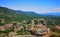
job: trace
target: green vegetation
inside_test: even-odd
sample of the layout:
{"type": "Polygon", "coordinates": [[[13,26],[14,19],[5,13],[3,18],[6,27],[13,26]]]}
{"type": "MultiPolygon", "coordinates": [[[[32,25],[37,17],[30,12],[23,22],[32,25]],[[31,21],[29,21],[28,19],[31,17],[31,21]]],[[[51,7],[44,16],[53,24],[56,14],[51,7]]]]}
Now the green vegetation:
{"type": "MultiPolygon", "coordinates": [[[[26,21],[34,19],[42,18],[46,19],[47,23],[47,25],[54,25],[54,21],[55,21],[55,25],[59,25],[60,23],[60,17],[55,16],[57,17],[54,16],[49,16],[39,15],[33,12],[31,12],[31,15],[29,12],[19,11],[21,12],[17,11],[3,7],[0,7],[0,19],[5,19],[5,23],[8,23],[16,21],[21,22],[23,20],[28,20],[26,21]],[[33,13],[34,13],[34,14],[33,15],[33,13]],[[52,21],[51,22],[51,20],[52,20],[52,21]]],[[[0,24],[1,24],[1,23],[0,22],[0,24]]]]}
{"type": "Polygon", "coordinates": [[[27,31],[22,29],[23,30],[18,31],[17,34],[18,35],[24,35],[31,34],[27,31]]]}
{"type": "MultiPolygon", "coordinates": [[[[35,19],[44,18],[47,22],[47,26],[49,26],[60,25],[60,17],[58,16],[47,16],[35,14],[32,14],[24,13],[24,11],[20,11],[18,14],[18,11],[10,9],[4,7],[0,7],[0,26],[4,25],[4,23],[1,23],[2,19],[4,19],[4,22],[7,23],[18,22],[22,22],[22,20],[27,20],[29,24],[29,20],[35,19]]],[[[21,30],[17,32],[18,35],[22,35],[29,34],[29,32],[21,30]]],[[[58,35],[56,33],[58,32],[54,32],[51,27],[52,32],[51,30],[51,36],[53,36],[58,35]]],[[[5,30],[6,31],[2,33],[8,34],[10,32],[8,28],[5,30]]],[[[36,23],[34,24],[37,24],[37,20],[36,23]]],[[[16,25],[16,23],[13,24],[16,25]]],[[[1,30],[0,33],[2,32],[1,30]]],[[[60,37],[60,34],[59,35],[60,37]]]]}

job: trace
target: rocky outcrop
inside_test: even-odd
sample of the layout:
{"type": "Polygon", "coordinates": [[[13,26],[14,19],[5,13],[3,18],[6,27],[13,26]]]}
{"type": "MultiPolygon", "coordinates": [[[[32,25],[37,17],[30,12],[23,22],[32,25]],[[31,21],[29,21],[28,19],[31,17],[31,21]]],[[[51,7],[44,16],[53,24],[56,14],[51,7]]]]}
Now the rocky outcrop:
{"type": "MultiPolygon", "coordinates": [[[[8,29],[13,29],[14,31],[13,32],[9,32],[8,37],[50,37],[50,28],[49,28],[46,26],[46,22],[45,19],[35,19],[35,20],[33,20],[30,22],[30,24],[27,24],[26,20],[24,20],[21,22],[16,23],[16,25],[13,25],[12,23],[9,23],[9,24],[4,24],[4,26],[0,26],[0,30],[4,31],[5,28],[8,28],[8,29]],[[26,31],[31,33],[30,35],[27,35],[25,36],[25,35],[24,36],[22,35],[20,36],[16,34],[17,33],[17,31],[22,30],[23,29],[23,31],[26,30],[26,31]],[[35,24],[35,20],[37,21],[37,24],[35,24]],[[6,27],[4,28],[4,27],[6,27]]],[[[58,27],[59,28],[59,27],[58,27]]]]}
{"type": "Polygon", "coordinates": [[[4,33],[0,33],[0,37],[5,37],[4,33]]]}
{"type": "MultiPolygon", "coordinates": [[[[36,25],[34,25],[34,21],[32,21],[32,26],[30,27],[28,27],[28,31],[32,34],[38,36],[50,37],[50,28],[46,27],[48,26],[42,25],[44,22],[44,18],[43,20],[39,19],[41,20],[38,20],[38,24],[36,25]]],[[[45,22],[46,24],[46,21],[45,22]]]]}

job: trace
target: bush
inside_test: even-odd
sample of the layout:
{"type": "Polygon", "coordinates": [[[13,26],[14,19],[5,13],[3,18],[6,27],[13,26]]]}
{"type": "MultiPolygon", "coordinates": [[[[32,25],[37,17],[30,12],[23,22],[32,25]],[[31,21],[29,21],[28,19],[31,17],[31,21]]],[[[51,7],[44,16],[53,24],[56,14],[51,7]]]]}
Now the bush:
{"type": "Polygon", "coordinates": [[[17,31],[17,35],[25,35],[30,33],[26,31],[23,31],[23,29],[19,31],[17,31]]]}

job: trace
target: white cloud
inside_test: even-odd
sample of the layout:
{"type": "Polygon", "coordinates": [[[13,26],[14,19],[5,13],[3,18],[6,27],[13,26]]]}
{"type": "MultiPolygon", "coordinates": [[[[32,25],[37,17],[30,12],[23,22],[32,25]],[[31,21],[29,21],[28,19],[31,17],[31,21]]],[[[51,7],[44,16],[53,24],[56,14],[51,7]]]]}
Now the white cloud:
{"type": "Polygon", "coordinates": [[[53,8],[41,7],[25,7],[27,6],[20,7],[22,6],[16,7],[18,6],[13,7],[9,6],[11,7],[7,7],[9,8],[17,10],[28,11],[33,11],[37,13],[41,13],[52,12],[60,12],[60,6],[59,8],[57,7],[58,8],[53,8]]]}
{"type": "Polygon", "coordinates": [[[36,12],[40,13],[51,12],[60,12],[60,8],[43,8],[45,9],[36,10],[36,12]]]}

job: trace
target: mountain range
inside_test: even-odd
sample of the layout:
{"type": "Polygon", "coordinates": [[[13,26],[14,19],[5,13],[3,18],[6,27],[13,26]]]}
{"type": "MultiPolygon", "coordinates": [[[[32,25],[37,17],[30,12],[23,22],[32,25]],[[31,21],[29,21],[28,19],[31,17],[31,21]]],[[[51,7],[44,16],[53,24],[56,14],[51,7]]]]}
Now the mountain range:
{"type": "Polygon", "coordinates": [[[45,18],[47,21],[48,22],[51,18],[51,20],[55,20],[56,22],[56,24],[60,24],[59,21],[60,23],[60,13],[59,12],[53,13],[54,12],[49,13],[39,14],[33,11],[28,11],[16,10],[10,9],[5,7],[1,7],[0,5],[0,19],[5,19],[6,22],[16,21],[29,20],[41,18],[45,18]]]}

